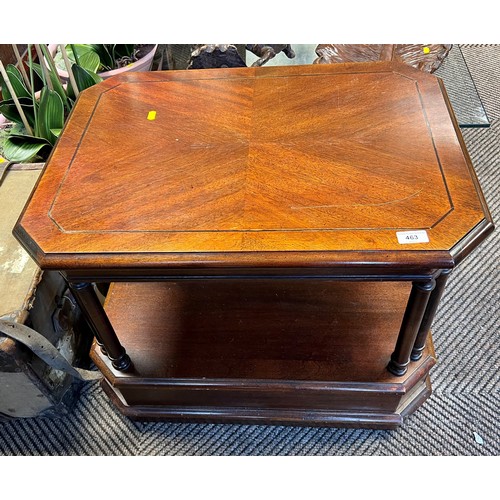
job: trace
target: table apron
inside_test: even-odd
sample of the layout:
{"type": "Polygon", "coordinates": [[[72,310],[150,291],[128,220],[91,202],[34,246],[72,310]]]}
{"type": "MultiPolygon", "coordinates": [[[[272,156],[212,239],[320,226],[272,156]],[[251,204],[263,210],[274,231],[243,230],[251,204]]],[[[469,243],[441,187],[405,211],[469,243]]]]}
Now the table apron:
{"type": "Polygon", "coordinates": [[[340,272],[332,272],[324,269],[318,270],[296,269],[282,270],[259,269],[243,270],[203,270],[203,272],[167,270],[147,270],[133,271],[121,270],[81,270],[61,271],[64,278],[70,282],[139,282],[200,280],[204,281],[217,280],[322,280],[349,281],[401,281],[428,282],[437,277],[442,269],[429,269],[418,271],[403,271],[393,270],[389,273],[378,270],[345,269],[340,272]]]}

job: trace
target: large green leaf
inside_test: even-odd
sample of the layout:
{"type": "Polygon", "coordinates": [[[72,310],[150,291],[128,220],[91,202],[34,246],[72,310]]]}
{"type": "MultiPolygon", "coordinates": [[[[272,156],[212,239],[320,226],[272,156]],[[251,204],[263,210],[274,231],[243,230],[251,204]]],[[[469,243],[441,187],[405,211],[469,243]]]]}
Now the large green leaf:
{"type": "MultiPolygon", "coordinates": [[[[96,73],[99,69],[101,65],[99,55],[94,51],[90,45],[78,44],[65,45],[66,53],[71,64],[77,62],[73,51],[75,50],[78,57],[78,65],[89,71],[96,73]]],[[[57,51],[54,60],[57,67],[67,72],[67,69],[64,60],[60,51],[57,51]]]]}
{"type": "MultiPolygon", "coordinates": [[[[10,83],[12,86],[15,93],[18,98],[23,97],[31,97],[30,93],[25,86],[24,81],[20,72],[14,65],[10,64],[6,66],[6,72],[9,78],[10,83]]],[[[5,100],[12,99],[12,95],[5,82],[2,76],[0,76],[2,95],[5,100]]]]}
{"type": "MultiPolygon", "coordinates": [[[[75,63],[72,67],[73,72],[78,89],[80,92],[102,81],[101,77],[94,73],[86,70],[75,63]]],[[[68,95],[70,98],[74,98],[74,93],[72,87],[70,83],[68,83],[68,95]]]]}
{"type": "MultiPolygon", "coordinates": [[[[0,102],[0,113],[6,117],[9,120],[15,123],[23,124],[23,122],[13,99],[8,99],[0,102]]],[[[35,123],[33,100],[30,98],[24,97],[18,98],[18,100],[25,115],[29,125],[34,129],[35,123]]]]}
{"type": "MultiPolygon", "coordinates": [[[[84,69],[88,71],[93,73],[97,73],[101,65],[101,62],[98,54],[94,51],[90,45],[74,44],[68,53],[68,55],[73,53],[73,49],[76,50],[78,58],[78,65],[84,69]]],[[[73,57],[74,63],[77,60],[73,57]]]]}
{"type": "Polygon", "coordinates": [[[52,149],[52,145],[46,140],[42,138],[24,135],[16,135],[10,134],[4,142],[3,147],[4,155],[8,160],[18,162],[24,162],[35,159],[35,157],[46,160],[52,149]]]}
{"type": "MultiPolygon", "coordinates": [[[[72,107],[75,105],[76,97],[75,91],[73,89],[73,85],[70,80],[66,88],[66,92],[68,93],[68,101],[70,104],[70,106],[73,102],[72,107]]],[[[73,73],[74,75],[74,70],[73,66],[71,66],[73,69],[73,73]]]]}
{"type": "Polygon", "coordinates": [[[90,44],[90,46],[95,53],[99,56],[102,68],[102,69],[107,70],[114,69],[114,60],[112,52],[113,45],[99,44],[90,44]]]}
{"type": "MultiPolygon", "coordinates": [[[[53,65],[51,60],[48,57],[47,59],[51,68],[49,72],[50,80],[54,89],[59,95],[64,104],[69,111],[71,110],[71,106],[67,100],[67,95],[65,90],[62,85],[57,72],[55,65],[53,65]]],[[[32,67],[39,77],[42,80],[42,69],[39,63],[32,63],[32,67]]],[[[46,53],[48,53],[48,50],[46,50],[45,46],[42,46],[42,50],[46,53]]]]}
{"type": "Polygon", "coordinates": [[[64,103],[67,98],[66,93],[61,82],[58,72],[52,57],[51,57],[47,46],[42,43],[41,47],[45,58],[48,64],[50,77],[54,90],[58,93],[64,103]]]}
{"type": "Polygon", "coordinates": [[[64,124],[64,107],[63,102],[58,93],[49,89],[44,87],[41,93],[38,115],[38,130],[36,131],[36,135],[48,140],[51,144],[55,144],[58,136],[51,131],[54,129],[62,129],[64,124]]]}
{"type": "Polygon", "coordinates": [[[88,51],[80,55],[79,60],[79,65],[84,69],[90,72],[96,73],[99,69],[101,65],[99,55],[92,51],[88,51]]]}

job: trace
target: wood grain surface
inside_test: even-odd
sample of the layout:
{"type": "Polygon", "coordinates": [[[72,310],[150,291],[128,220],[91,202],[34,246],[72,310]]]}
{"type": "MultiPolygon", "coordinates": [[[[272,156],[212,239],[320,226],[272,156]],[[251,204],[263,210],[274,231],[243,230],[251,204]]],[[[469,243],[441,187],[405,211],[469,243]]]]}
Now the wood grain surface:
{"type": "Polygon", "coordinates": [[[295,253],[298,266],[350,261],[356,252],[362,262],[377,262],[379,252],[384,252],[383,260],[409,264],[424,257],[430,265],[441,266],[446,257],[453,266],[453,248],[472,230],[468,247],[474,248],[493,227],[459,130],[439,79],[399,63],[371,63],[136,73],[108,80],[82,93],[29,205],[14,232],[42,267],[59,268],[174,266],[179,254],[197,253],[196,262],[210,262],[213,257],[233,263],[243,254],[254,263],[265,260],[267,252],[295,253]],[[400,245],[395,232],[418,229],[428,231],[429,243],[400,245]]]}
{"type": "Polygon", "coordinates": [[[399,330],[411,285],[407,283],[353,283],[304,280],[283,281],[253,280],[246,282],[234,280],[214,282],[156,283],[128,283],[112,284],[107,300],[106,312],[124,347],[133,359],[134,371],[126,373],[124,377],[165,379],[176,378],[242,378],[274,380],[309,380],[367,382],[390,382],[399,380],[386,370],[399,330]]]}

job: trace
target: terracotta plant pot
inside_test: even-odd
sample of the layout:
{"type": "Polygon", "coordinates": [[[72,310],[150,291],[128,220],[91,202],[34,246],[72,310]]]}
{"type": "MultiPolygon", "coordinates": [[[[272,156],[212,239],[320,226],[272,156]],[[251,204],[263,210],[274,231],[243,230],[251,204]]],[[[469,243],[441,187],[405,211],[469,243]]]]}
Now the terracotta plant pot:
{"type": "MultiPolygon", "coordinates": [[[[153,45],[151,50],[143,57],[135,62],[126,66],[112,70],[98,73],[101,78],[106,79],[124,72],[134,71],[149,71],[151,68],[153,60],[157,47],[157,45],[153,45]]],[[[58,68],[58,74],[62,82],[67,82],[69,79],[68,72],[58,68]]],[[[49,44],[48,47],[50,53],[53,57],[57,52],[58,44],[49,44]]]]}

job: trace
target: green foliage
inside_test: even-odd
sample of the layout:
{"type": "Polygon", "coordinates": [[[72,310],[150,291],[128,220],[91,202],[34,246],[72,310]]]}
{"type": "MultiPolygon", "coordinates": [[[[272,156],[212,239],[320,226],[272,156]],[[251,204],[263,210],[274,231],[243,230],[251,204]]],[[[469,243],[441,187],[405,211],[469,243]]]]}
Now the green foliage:
{"type": "MultiPolygon", "coordinates": [[[[0,75],[0,83],[3,99],[0,103],[0,113],[16,124],[4,141],[3,154],[7,159],[19,162],[37,160],[46,160],[62,130],[76,99],[75,89],[70,81],[64,86],[58,75],[58,68],[67,71],[62,55],[58,51],[53,60],[44,44],[40,46],[45,60],[43,64],[48,65],[48,76],[41,65],[31,60],[31,48],[28,44],[30,79],[31,89],[35,87],[35,74],[42,83],[42,90],[36,95],[28,89],[20,72],[14,65],[7,65],[6,72],[20,106],[34,135],[28,133],[15,102],[6,84],[0,75]]],[[[103,80],[97,72],[116,69],[118,59],[122,62],[132,61],[135,44],[69,44],[65,46],[79,93],[103,80]]]]}
{"type": "MultiPolygon", "coordinates": [[[[65,47],[68,58],[72,64],[75,63],[80,67],[92,73],[97,73],[112,70],[118,67],[117,61],[126,58],[132,60],[135,44],[68,44],[65,47]]],[[[61,52],[57,51],[54,57],[55,64],[61,70],[66,71],[66,67],[61,52]]]]}
{"type": "Polygon", "coordinates": [[[72,68],[79,91],[82,91],[104,80],[99,75],[84,68],[75,64],[72,68]]]}
{"type": "Polygon", "coordinates": [[[126,57],[131,59],[134,52],[134,44],[92,44],[88,46],[99,56],[101,66],[99,71],[107,71],[115,69],[118,67],[116,61],[126,57]]]}
{"type": "MultiPolygon", "coordinates": [[[[50,71],[49,76],[50,76],[50,80],[54,89],[59,95],[67,109],[67,111],[71,111],[72,105],[68,101],[68,97],[67,92],[64,88],[59,79],[58,75],[56,71],[50,71]]],[[[41,65],[37,63],[30,63],[34,71],[43,82],[45,77],[42,70],[41,65]]]]}
{"type": "MultiPolygon", "coordinates": [[[[65,46],[68,58],[72,64],[77,64],[82,68],[93,73],[97,73],[101,65],[99,55],[93,50],[91,45],[75,44],[70,44],[65,46]]],[[[54,57],[54,61],[57,68],[66,72],[66,66],[64,60],[60,51],[57,51],[54,57]]]]}
{"type": "MultiPolygon", "coordinates": [[[[5,116],[9,120],[18,124],[23,124],[21,117],[15,104],[13,99],[8,99],[0,102],[0,113],[5,116]]],[[[18,99],[18,100],[24,113],[27,118],[29,124],[34,126],[35,121],[34,112],[35,112],[32,98],[26,97],[22,97],[18,99]]]]}
{"type": "Polygon", "coordinates": [[[39,158],[43,160],[47,159],[52,147],[51,143],[45,139],[27,135],[18,135],[10,133],[3,145],[4,154],[7,159],[12,161],[21,162],[31,161],[36,158],[39,158]]]}
{"type": "Polygon", "coordinates": [[[57,136],[52,130],[60,130],[63,128],[65,119],[64,112],[64,105],[58,93],[46,87],[41,90],[41,95],[39,103],[39,113],[35,135],[47,140],[53,145],[56,143],[57,136]]]}
{"type": "MultiPolygon", "coordinates": [[[[14,65],[10,64],[6,66],[6,72],[9,77],[10,82],[14,90],[17,97],[31,97],[31,95],[24,84],[24,82],[20,72],[14,65]]],[[[12,99],[12,96],[6,84],[0,75],[2,95],[4,99],[12,99]]]]}
{"type": "MultiPolygon", "coordinates": [[[[3,154],[9,160],[19,162],[38,160],[46,160],[57,140],[64,126],[65,121],[75,102],[75,91],[69,82],[65,88],[59,79],[56,67],[48,53],[47,47],[42,44],[41,48],[49,67],[48,76],[52,89],[48,86],[47,77],[40,64],[29,60],[31,87],[34,88],[34,74],[44,83],[38,96],[28,90],[22,76],[17,68],[12,65],[7,65],[6,72],[15,94],[29,126],[33,130],[33,135],[29,135],[6,83],[0,75],[0,83],[3,99],[0,103],[0,113],[16,124],[4,141],[3,148],[3,154]]],[[[90,68],[95,68],[98,57],[92,50],[81,50],[77,48],[77,58],[85,67],[73,62],[72,67],[78,89],[81,91],[103,80],[90,68]]]]}

